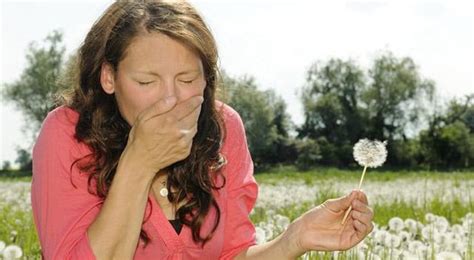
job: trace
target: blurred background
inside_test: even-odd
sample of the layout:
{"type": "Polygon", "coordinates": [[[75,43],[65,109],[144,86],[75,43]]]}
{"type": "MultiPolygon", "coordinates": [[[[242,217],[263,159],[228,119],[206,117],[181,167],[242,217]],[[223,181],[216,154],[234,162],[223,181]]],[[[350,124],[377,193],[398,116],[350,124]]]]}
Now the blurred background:
{"type": "MultiPolygon", "coordinates": [[[[353,145],[361,138],[387,140],[388,158],[383,167],[368,172],[366,192],[378,211],[375,221],[391,235],[397,234],[388,223],[394,218],[403,218],[402,224],[412,218],[420,229],[406,239],[406,251],[398,244],[399,256],[404,252],[421,257],[416,250],[409,250],[409,241],[422,241],[428,249],[431,244],[424,240],[420,225],[447,221],[447,228],[441,233],[452,232],[451,241],[462,241],[449,246],[440,242],[438,248],[430,253],[452,252],[465,259],[472,255],[472,223],[474,179],[474,87],[472,70],[474,58],[472,2],[459,0],[429,1],[348,0],[324,1],[218,1],[190,0],[204,17],[217,40],[222,74],[221,99],[238,111],[244,122],[249,146],[255,166],[256,177],[261,186],[259,200],[251,216],[260,231],[260,242],[273,238],[293,219],[310,207],[357,187],[361,170],[354,160],[352,153],[353,145]],[[274,200],[280,189],[300,190],[299,193],[281,200],[274,200]],[[455,239],[454,224],[462,227],[459,239],[455,239]]],[[[53,94],[68,85],[62,78],[75,52],[93,23],[112,1],[22,1],[2,0],[1,5],[1,74],[0,181],[4,181],[4,192],[27,195],[31,178],[31,150],[44,118],[53,107],[53,94]],[[11,182],[18,183],[18,191],[11,191],[11,182]]],[[[30,223],[28,235],[18,236],[20,227],[10,221],[11,228],[0,229],[0,241],[22,245],[24,255],[37,253],[39,249],[30,223]]],[[[383,245],[382,249],[354,252],[378,255],[383,259],[388,247],[377,239],[374,232],[373,247],[383,245]]],[[[318,258],[319,254],[307,254],[311,258],[318,258]]],[[[23,211],[28,212],[28,202],[23,211]]],[[[7,199],[16,202],[17,197],[7,199]]]]}

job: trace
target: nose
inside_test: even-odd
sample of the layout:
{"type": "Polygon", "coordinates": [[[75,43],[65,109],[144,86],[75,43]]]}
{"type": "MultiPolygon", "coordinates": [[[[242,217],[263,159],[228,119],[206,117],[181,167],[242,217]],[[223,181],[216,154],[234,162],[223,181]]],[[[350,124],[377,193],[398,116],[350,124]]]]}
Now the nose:
{"type": "Polygon", "coordinates": [[[177,97],[176,89],[177,89],[175,84],[176,84],[174,80],[170,79],[165,81],[164,80],[163,92],[164,90],[163,96],[165,97],[169,97],[173,96],[177,98],[178,96],[177,97]]]}

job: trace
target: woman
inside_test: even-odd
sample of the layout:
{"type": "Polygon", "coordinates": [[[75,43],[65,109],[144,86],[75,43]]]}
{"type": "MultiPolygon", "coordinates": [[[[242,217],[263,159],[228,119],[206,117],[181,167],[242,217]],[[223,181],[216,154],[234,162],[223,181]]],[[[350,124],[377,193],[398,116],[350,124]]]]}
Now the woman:
{"type": "Polygon", "coordinates": [[[258,187],[253,176],[253,165],[247,146],[243,124],[237,112],[215,98],[218,76],[216,44],[208,28],[196,10],[186,1],[119,1],[112,4],[90,30],[78,52],[73,86],[63,94],[63,103],[47,115],[33,151],[32,207],[44,259],[294,259],[309,250],[345,250],[357,244],[371,231],[373,214],[362,191],[354,191],[346,197],[330,200],[298,217],[278,238],[256,246],[254,226],[248,217],[257,197],[258,187]],[[341,226],[344,211],[353,205],[351,217],[341,226]]]}

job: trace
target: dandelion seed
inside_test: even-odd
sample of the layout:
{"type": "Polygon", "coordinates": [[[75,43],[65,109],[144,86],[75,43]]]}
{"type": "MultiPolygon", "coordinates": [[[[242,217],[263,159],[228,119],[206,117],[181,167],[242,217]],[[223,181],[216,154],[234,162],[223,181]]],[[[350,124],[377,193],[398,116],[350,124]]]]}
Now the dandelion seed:
{"type": "Polygon", "coordinates": [[[377,243],[383,244],[388,236],[390,235],[387,231],[383,230],[380,230],[375,233],[374,238],[377,243]]]}
{"type": "Polygon", "coordinates": [[[445,252],[441,252],[437,254],[436,255],[436,260],[462,260],[461,256],[458,254],[457,253],[444,251],[445,252]]]}
{"type": "MultiPolygon", "coordinates": [[[[360,189],[368,166],[369,167],[373,168],[381,166],[385,162],[387,155],[386,145],[387,141],[381,142],[377,140],[373,141],[366,139],[360,139],[354,146],[353,151],[353,155],[355,159],[360,165],[364,167],[363,173],[359,183],[359,191],[360,189]]],[[[341,224],[344,224],[352,208],[352,204],[346,211],[341,224]]]]}
{"type": "Polygon", "coordinates": [[[440,232],[442,233],[446,232],[447,229],[449,225],[449,223],[445,217],[437,217],[434,223],[435,228],[440,232]]]}
{"type": "Polygon", "coordinates": [[[425,226],[421,231],[422,237],[427,241],[431,241],[433,240],[436,233],[437,233],[435,228],[431,225],[427,225],[429,226],[425,226]]]}
{"type": "Polygon", "coordinates": [[[6,243],[5,242],[0,240],[0,254],[2,251],[2,249],[3,251],[6,246],[6,243]]]}
{"type": "Polygon", "coordinates": [[[390,219],[388,225],[389,225],[389,229],[397,233],[404,229],[404,223],[402,219],[398,217],[395,217],[390,219]]]}
{"type": "Polygon", "coordinates": [[[410,240],[412,236],[409,232],[405,231],[401,231],[399,234],[399,238],[400,237],[402,241],[406,241],[410,240]]]}
{"type": "Polygon", "coordinates": [[[404,221],[405,226],[410,233],[416,233],[417,229],[417,222],[414,220],[409,218],[404,221]]]}
{"type": "Polygon", "coordinates": [[[399,236],[390,234],[385,238],[384,245],[390,248],[398,248],[400,246],[401,240],[399,236]]]}
{"type": "Polygon", "coordinates": [[[19,259],[23,254],[22,250],[19,246],[15,245],[8,245],[3,251],[3,255],[5,260],[15,259],[19,259]]]}
{"type": "Polygon", "coordinates": [[[431,213],[427,213],[426,215],[425,213],[425,221],[428,223],[434,222],[436,220],[436,216],[435,215],[431,213]]]}
{"type": "Polygon", "coordinates": [[[257,227],[255,228],[256,232],[256,240],[257,244],[262,244],[266,242],[266,237],[265,230],[259,227],[257,227]]]}
{"type": "Polygon", "coordinates": [[[366,167],[375,168],[381,166],[385,162],[387,155],[386,145],[386,141],[382,142],[377,140],[373,141],[366,139],[360,139],[355,145],[353,149],[353,155],[355,159],[361,166],[366,167]]]}
{"type": "Polygon", "coordinates": [[[425,245],[421,242],[417,240],[413,241],[411,241],[408,246],[408,249],[411,253],[416,254],[416,255],[425,250],[425,245]]]}

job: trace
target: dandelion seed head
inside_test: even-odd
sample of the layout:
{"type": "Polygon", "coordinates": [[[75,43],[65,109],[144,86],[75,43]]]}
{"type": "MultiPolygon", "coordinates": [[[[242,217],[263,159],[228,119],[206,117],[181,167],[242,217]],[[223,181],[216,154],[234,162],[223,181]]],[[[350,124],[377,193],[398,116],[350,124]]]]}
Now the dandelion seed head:
{"type": "Polygon", "coordinates": [[[400,246],[401,240],[399,236],[398,235],[394,235],[390,234],[385,238],[384,245],[390,248],[396,248],[400,246]]]}
{"type": "Polygon", "coordinates": [[[266,237],[265,230],[259,227],[257,227],[255,228],[256,234],[256,240],[257,244],[264,244],[262,243],[266,242],[266,237]]]}
{"type": "Polygon", "coordinates": [[[402,219],[398,217],[394,217],[390,219],[388,225],[389,225],[389,229],[397,233],[404,229],[404,223],[402,219]]]}
{"type": "Polygon", "coordinates": [[[436,220],[436,216],[435,215],[431,213],[427,213],[426,215],[425,213],[425,221],[429,223],[430,223],[436,220]]]}
{"type": "Polygon", "coordinates": [[[3,253],[4,259],[19,259],[23,254],[22,250],[19,246],[15,245],[10,245],[4,248],[3,253]]]}
{"type": "Polygon", "coordinates": [[[436,255],[435,259],[438,260],[462,260],[461,256],[459,254],[452,252],[445,251],[437,254],[436,255]]]}
{"type": "Polygon", "coordinates": [[[379,230],[375,233],[374,238],[376,242],[381,244],[384,243],[385,240],[388,235],[390,235],[387,231],[383,230],[379,230]]]}
{"type": "Polygon", "coordinates": [[[366,167],[375,168],[381,166],[385,162],[387,155],[386,145],[386,141],[382,142],[377,140],[360,139],[354,146],[353,151],[353,155],[356,161],[362,166],[366,167]]]}

